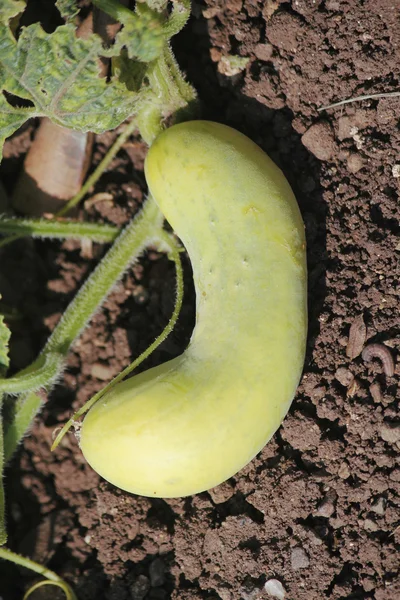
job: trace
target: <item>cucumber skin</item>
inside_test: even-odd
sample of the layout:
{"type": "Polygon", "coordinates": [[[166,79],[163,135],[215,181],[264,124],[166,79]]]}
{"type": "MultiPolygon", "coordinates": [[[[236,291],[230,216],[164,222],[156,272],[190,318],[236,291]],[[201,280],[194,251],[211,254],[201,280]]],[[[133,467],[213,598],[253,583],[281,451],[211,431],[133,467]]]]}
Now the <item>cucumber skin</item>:
{"type": "Polygon", "coordinates": [[[193,121],[174,126],[162,133],[151,146],[145,162],[145,172],[150,191],[167,219],[183,242],[191,259],[196,292],[196,324],[189,346],[182,355],[119,384],[90,410],[83,423],[80,446],[87,460],[98,473],[118,487],[137,494],[155,497],[181,497],[206,490],[231,477],[256,455],[279,427],[292,402],[303,368],[307,329],[306,283],[307,279],[304,227],[296,200],[283,174],[262,150],[244,135],[226,126],[206,121],[193,121]]]}

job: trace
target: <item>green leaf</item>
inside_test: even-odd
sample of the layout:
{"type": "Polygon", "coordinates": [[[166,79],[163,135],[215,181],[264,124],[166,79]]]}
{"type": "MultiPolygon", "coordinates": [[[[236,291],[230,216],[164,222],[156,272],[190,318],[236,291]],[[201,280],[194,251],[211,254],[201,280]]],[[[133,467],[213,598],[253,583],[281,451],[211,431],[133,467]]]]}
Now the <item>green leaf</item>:
{"type": "Polygon", "coordinates": [[[163,21],[162,16],[145,5],[137,5],[137,13],[130,12],[125,13],[121,19],[121,23],[124,25],[123,29],[117,34],[115,42],[117,47],[125,47],[128,55],[131,59],[136,58],[142,62],[150,62],[156,59],[161,53],[163,49],[165,41],[165,34],[163,28],[163,21]]]}
{"type": "Polygon", "coordinates": [[[156,59],[161,53],[165,44],[166,38],[164,30],[164,17],[158,12],[151,9],[145,4],[137,3],[135,12],[132,11],[117,0],[93,0],[95,5],[117,21],[119,21],[123,26],[122,30],[116,35],[115,42],[111,50],[110,56],[114,56],[123,48],[125,48],[130,59],[134,58],[142,62],[150,62],[156,59]]]}
{"type": "Polygon", "coordinates": [[[3,315],[0,315],[0,375],[7,370],[9,365],[8,348],[8,344],[10,336],[10,332],[7,326],[5,325],[3,315]]]}
{"type": "Polygon", "coordinates": [[[125,85],[128,90],[136,92],[140,90],[147,69],[147,65],[129,58],[126,50],[122,48],[120,55],[112,59],[112,66],[113,72],[117,77],[119,81],[125,85]]]}
{"type": "Polygon", "coordinates": [[[56,0],[56,5],[61,15],[65,20],[67,22],[73,22],[75,18],[79,11],[77,4],[75,0],[56,0]]]}
{"type": "Polygon", "coordinates": [[[100,76],[98,57],[103,54],[101,38],[94,34],[86,39],[76,38],[75,27],[71,24],[58,27],[52,34],[48,34],[36,23],[23,29],[19,38],[13,48],[5,44],[0,46],[0,68],[4,71],[3,88],[13,94],[32,101],[38,114],[48,117],[62,126],[98,133],[114,128],[134,112],[135,95],[129,92],[114,78],[110,84],[100,76]]]}
{"type": "Polygon", "coordinates": [[[24,0],[0,0],[0,23],[8,23],[8,21],[25,10],[26,4],[24,0]]]}
{"type": "Polygon", "coordinates": [[[0,163],[2,158],[2,149],[6,138],[10,136],[24,124],[28,120],[32,113],[32,110],[27,108],[15,108],[10,105],[2,94],[0,94],[0,163]]]}
{"type": "Polygon", "coordinates": [[[25,108],[15,106],[19,102],[14,98],[11,105],[5,96],[0,93],[0,148],[5,139],[23,124],[28,118],[36,116],[46,116],[58,124],[72,129],[100,133],[115,128],[137,111],[140,95],[127,89],[125,84],[115,74],[109,82],[100,76],[99,57],[105,54],[100,37],[94,34],[86,39],[77,38],[75,27],[71,24],[60,26],[51,34],[46,33],[38,22],[22,29],[19,39],[15,39],[7,26],[0,24],[0,89],[32,103],[33,107],[25,108]]]}

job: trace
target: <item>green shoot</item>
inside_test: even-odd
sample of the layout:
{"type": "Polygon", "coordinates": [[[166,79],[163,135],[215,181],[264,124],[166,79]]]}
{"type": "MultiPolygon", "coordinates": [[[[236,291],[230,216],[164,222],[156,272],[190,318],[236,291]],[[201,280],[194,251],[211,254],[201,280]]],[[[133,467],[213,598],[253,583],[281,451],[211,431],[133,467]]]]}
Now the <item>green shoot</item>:
{"type": "Polygon", "coordinates": [[[118,227],[108,225],[67,220],[60,221],[53,219],[28,219],[8,218],[0,217],[0,234],[9,235],[18,235],[18,237],[29,236],[36,238],[49,239],[74,239],[83,240],[87,239],[94,242],[107,243],[113,242],[116,238],[120,231],[118,227]]]}
{"type": "Polygon", "coordinates": [[[25,557],[19,555],[6,548],[0,548],[0,558],[11,561],[15,564],[33,571],[46,578],[49,581],[39,582],[31,587],[24,596],[23,600],[26,600],[31,594],[35,590],[44,585],[54,585],[61,588],[64,592],[67,600],[77,600],[77,598],[70,586],[65,581],[52,571],[25,557]]]}

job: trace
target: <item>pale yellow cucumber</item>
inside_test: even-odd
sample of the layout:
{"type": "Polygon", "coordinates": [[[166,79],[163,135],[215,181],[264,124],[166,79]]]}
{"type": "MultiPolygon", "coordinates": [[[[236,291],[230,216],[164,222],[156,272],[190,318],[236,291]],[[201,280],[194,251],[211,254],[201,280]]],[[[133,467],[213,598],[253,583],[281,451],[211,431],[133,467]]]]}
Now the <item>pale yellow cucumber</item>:
{"type": "Polygon", "coordinates": [[[294,196],[283,174],[260,148],[242,134],[226,126],[206,121],[195,121],[173,126],[161,134],[152,145],[146,158],[145,173],[150,190],[165,216],[184,244],[191,259],[196,293],[196,324],[189,346],[181,356],[117,385],[88,412],[81,431],[81,448],[87,460],[100,475],[122,489],[146,496],[179,497],[207,490],[234,475],[258,453],[281,424],[295,394],[303,366],[307,327],[305,239],[303,222],[294,196]]]}

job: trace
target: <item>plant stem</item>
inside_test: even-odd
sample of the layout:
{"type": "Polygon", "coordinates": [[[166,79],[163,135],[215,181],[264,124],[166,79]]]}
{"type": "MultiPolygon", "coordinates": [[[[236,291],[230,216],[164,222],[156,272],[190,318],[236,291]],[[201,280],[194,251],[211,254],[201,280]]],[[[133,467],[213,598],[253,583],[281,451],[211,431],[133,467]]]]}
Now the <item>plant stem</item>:
{"type": "Polygon", "coordinates": [[[174,328],[178,319],[182,305],[183,297],[183,273],[180,255],[181,249],[173,236],[163,231],[159,238],[168,246],[169,258],[175,263],[176,271],[176,297],[174,309],[169,321],[163,331],[149,347],[137,358],[103,388],[81,407],[63,427],[55,439],[51,448],[52,452],[58,446],[61,440],[78,418],[84,414],[111,389],[128,375],[142,363],[147,358],[151,355],[154,351],[168,336],[174,328]]]}
{"type": "Polygon", "coordinates": [[[167,39],[169,39],[181,31],[186,24],[190,16],[191,8],[191,0],[176,0],[173,5],[172,13],[164,27],[164,31],[166,35],[167,39]]]}
{"type": "MultiPolygon", "coordinates": [[[[28,558],[19,555],[6,548],[0,548],[0,558],[7,560],[15,564],[33,571],[44,577],[54,584],[62,588],[66,595],[68,600],[77,600],[75,594],[67,583],[54,572],[28,558]]],[[[27,598],[31,591],[38,588],[38,584],[34,585],[23,598],[27,598]]],[[[39,585],[43,585],[44,582],[39,584],[39,585]]]]}
{"type": "Polygon", "coordinates": [[[57,212],[55,216],[63,216],[66,214],[80,202],[90,189],[98,180],[109,165],[119,150],[137,127],[137,123],[135,119],[132,119],[125,127],[123,131],[119,136],[95,170],[88,178],[78,193],[70,200],[67,203],[61,210],[57,212]]]}
{"type": "MultiPolygon", "coordinates": [[[[153,199],[149,197],[141,211],[122,232],[101,262],[83,285],[73,300],[67,308],[38,358],[28,367],[21,371],[10,380],[15,393],[19,379],[24,391],[45,387],[59,375],[63,368],[65,356],[73,342],[80,334],[92,316],[100,306],[113,287],[122,277],[127,268],[135,261],[145,248],[155,240],[159,239],[162,231],[163,216],[153,199]],[[33,388],[27,389],[26,382],[30,376],[33,388]],[[55,373],[53,357],[58,355],[58,363],[55,373]],[[51,370],[46,369],[46,363],[51,366],[51,370]],[[52,354],[52,358],[49,364],[49,358],[52,354]]],[[[1,382],[1,388],[8,392],[7,385],[8,380],[4,378],[1,382]]]]}
{"type": "Polygon", "coordinates": [[[28,370],[23,374],[19,374],[14,377],[0,379],[0,393],[6,393],[11,395],[15,395],[39,389],[47,386],[54,382],[59,374],[60,366],[64,358],[62,354],[50,351],[45,354],[37,368],[32,371],[28,370]]]}
{"type": "Polygon", "coordinates": [[[56,221],[58,220],[37,219],[0,218],[0,234],[18,234],[18,236],[29,236],[43,238],[70,239],[89,239],[96,242],[110,242],[114,241],[120,231],[117,227],[111,225],[91,223],[79,222],[72,220],[56,221]]]}
{"type": "Polygon", "coordinates": [[[101,304],[114,285],[120,280],[127,269],[153,240],[158,239],[164,220],[163,216],[153,199],[149,197],[140,212],[123,231],[102,261],[83,286],[68,307],[56,328],[46,344],[43,355],[53,352],[66,353],[73,342],[81,332],[93,314],[101,304]]]}
{"type": "Polygon", "coordinates": [[[42,399],[36,394],[32,392],[26,395],[22,395],[14,402],[12,419],[9,424],[6,419],[3,426],[4,432],[4,464],[8,463],[32,423],[42,404],[42,399]]]}
{"type": "Polygon", "coordinates": [[[146,143],[150,146],[154,140],[162,130],[161,124],[162,116],[161,104],[156,103],[144,105],[138,112],[137,117],[137,121],[141,136],[146,143]]]}
{"type": "MultiPolygon", "coordinates": [[[[142,210],[123,231],[107,254],[76,295],[48,340],[40,356],[28,367],[12,378],[0,379],[0,388],[8,393],[27,392],[47,386],[59,376],[64,367],[65,357],[69,349],[117,281],[119,281],[127,269],[148,245],[159,240],[166,240],[162,228],[164,218],[153,199],[149,196],[142,210]]],[[[18,400],[12,423],[7,427],[4,446],[7,461],[10,458],[41,406],[40,398],[32,393],[24,398],[18,400]]],[[[167,248],[172,248],[170,243],[167,248]]]]}
{"type": "Polygon", "coordinates": [[[194,90],[185,80],[181,73],[168,42],[166,43],[163,52],[158,59],[151,64],[148,69],[147,76],[152,89],[164,114],[174,113],[196,99],[196,94],[194,90]]]}

